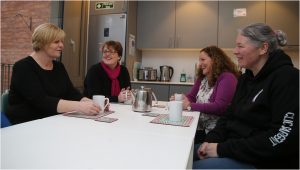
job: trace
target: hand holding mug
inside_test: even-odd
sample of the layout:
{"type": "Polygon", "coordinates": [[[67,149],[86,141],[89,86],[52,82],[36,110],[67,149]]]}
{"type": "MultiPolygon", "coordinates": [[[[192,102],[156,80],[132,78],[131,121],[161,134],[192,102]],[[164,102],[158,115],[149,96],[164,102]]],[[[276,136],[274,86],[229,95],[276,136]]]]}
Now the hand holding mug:
{"type": "Polygon", "coordinates": [[[109,99],[102,95],[94,95],[93,98],[93,102],[100,106],[101,111],[98,113],[103,113],[105,110],[106,112],[109,105],[109,99]]]}
{"type": "Polygon", "coordinates": [[[101,108],[91,100],[88,100],[84,99],[86,100],[81,100],[77,106],[78,108],[76,110],[81,113],[83,113],[87,115],[94,115],[98,114],[101,110],[101,108]]]}

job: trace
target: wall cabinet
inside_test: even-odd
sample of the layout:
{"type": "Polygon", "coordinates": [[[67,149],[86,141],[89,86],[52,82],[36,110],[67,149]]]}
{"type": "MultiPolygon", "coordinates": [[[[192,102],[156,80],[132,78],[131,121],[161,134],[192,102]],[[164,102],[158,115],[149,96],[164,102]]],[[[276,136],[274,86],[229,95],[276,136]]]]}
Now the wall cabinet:
{"type": "Polygon", "coordinates": [[[274,29],[280,29],[287,33],[288,39],[288,45],[299,45],[299,1],[138,1],[137,29],[137,48],[142,49],[153,48],[160,49],[169,48],[167,49],[181,48],[202,48],[211,45],[217,45],[222,48],[234,48],[238,29],[254,23],[265,23],[269,25],[274,29]],[[246,16],[234,17],[234,9],[246,9],[246,16]]]}
{"type": "Polygon", "coordinates": [[[191,1],[138,1],[137,36],[137,47],[140,48],[200,48],[217,43],[218,6],[218,2],[214,1],[211,2],[191,1]]]}
{"type": "Polygon", "coordinates": [[[173,45],[172,38],[174,38],[175,32],[174,26],[175,24],[175,1],[138,1],[137,24],[137,48],[169,48],[173,45]]]}
{"type": "Polygon", "coordinates": [[[235,42],[237,34],[237,30],[246,26],[253,23],[265,23],[265,2],[263,1],[219,1],[219,15],[218,36],[218,46],[222,48],[234,48],[235,46],[235,42]],[[245,8],[246,10],[246,16],[240,17],[234,17],[233,14],[234,9],[238,9],[239,8],[245,8]]]}
{"type": "Polygon", "coordinates": [[[147,88],[151,88],[152,90],[155,94],[157,98],[157,100],[162,101],[169,101],[170,96],[174,94],[175,93],[184,93],[184,94],[190,91],[192,87],[192,85],[183,85],[165,84],[159,84],[141,83],[131,83],[132,89],[140,89],[141,86],[143,86],[147,88]]]}
{"type": "Polygon", "coordinates": [[[276,30],[279,29],[283,31],[287,34],[288,45],[299,45],[299,1],[266,1],[266,23],[276,30]]]}

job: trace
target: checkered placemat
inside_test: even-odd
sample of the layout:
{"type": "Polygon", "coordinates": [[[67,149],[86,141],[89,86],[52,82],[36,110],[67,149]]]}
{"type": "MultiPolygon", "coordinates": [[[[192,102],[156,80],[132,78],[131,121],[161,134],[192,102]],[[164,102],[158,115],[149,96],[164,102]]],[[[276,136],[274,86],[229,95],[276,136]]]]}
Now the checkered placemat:
{"type": "Polygon", "coordinates": [[[169,120],[168,115],[169,114],[160,114],[160,115],[153,119],[150,123],[162,124],[169,125],[179,126],[188,127],[190,126],[193,120],[193,116],[182,116],[182,120],[178,122],[173,122],[169,120]]]}
{"type": "Polygon", "coordinates": [[[78,112],[69,112],[62,114],[65,116],[74,117],[81,118],[90,119],[94,119],[94,120],[104,116],[106,116],[112,113],[114,113],[114,111],[106,111],[103,113],[101,113],[97,115],[86,115],[82,113],[78,112]]]}

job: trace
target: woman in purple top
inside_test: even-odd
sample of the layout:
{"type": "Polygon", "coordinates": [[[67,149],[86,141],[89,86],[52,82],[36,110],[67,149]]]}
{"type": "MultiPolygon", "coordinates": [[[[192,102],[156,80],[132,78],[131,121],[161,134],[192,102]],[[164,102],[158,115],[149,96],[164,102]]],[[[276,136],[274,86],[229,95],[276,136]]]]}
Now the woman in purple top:
{"type": "MultiPolygon", "coordinates": [[[[200,115],[199,122],[196,135],[196,143],[201,141],[197,141],[200,135],[206,135],[203,132],[207,133],[214,128],[218,119],[223,113],[226,109],[230,103],[233,97],[235,90],[237,82],[237,78],[240,74],[237,67],[227,55],[219,48],[215,46],[208,46],[200,51],[199,61],[198,66],[198,78],[193,87],[191,91],[185,96],[183,96],[183,108],[189,110],[200,111],[200,115]]],[[[174,100],[174,96],[171,96],[170,100],[174,100]]]]}

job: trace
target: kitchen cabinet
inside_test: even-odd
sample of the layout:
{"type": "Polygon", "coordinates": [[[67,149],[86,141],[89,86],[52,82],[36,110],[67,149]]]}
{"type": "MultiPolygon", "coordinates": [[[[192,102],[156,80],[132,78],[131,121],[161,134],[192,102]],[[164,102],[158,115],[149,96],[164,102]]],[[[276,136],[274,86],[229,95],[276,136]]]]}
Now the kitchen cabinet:
{"type": "Polygon", "coordinates": [[[216,1],[207,2],[195,1],[176,1],[176,22],[175,26],[176,34],[174,44],[174,48],[202,48],[211,45],[217,45],[218,11],[218,2],[216,1]]]}
{"type": "Polygon", "coordinates": [[[175,25],[175,1],[138,1],[137,30],[137,48],[168,48],[174,44],[172,43],[175,33],[174,25],[175,25]]]}
{"type": "Polygon", "coordinates": [[[253,23],[265,23],[265,2],[263,1],[219,1],[219,13],[218,36],[218,46],[222,48],[234,48],[235,46],[235,42],[237,34],[237,30],[253,23]],[[239,9],[241,8],[245,8],[246,10],[246,16],[236,17],[233,16],[233,13],[234,9],[239,9]]]}
{"type": "Polygon", "coordinates": [[[299,1],[266,1],[266,24],[270,25],[274,30],[280,29],[280,30],[284,31],[287,35],[288,45],[299,45],[299,1]]]}
{"type": "Polygon", "coordinates": [[[131,82],[132,89],[138,89],[142,86],[144,86],[146,88],[151,88],[152,90],[155,94],[157,98],[157,100],[162,101],[169,101],[170,96],[174,94],[175,93],[181,93],[185,94],[189,92],[191,90],[192,86],[193,85],[186,85],[172,84],[162,83],[161,85],[159,81],[157,84],[153,83],[143,83],[137,82],[135,83],[131,82]]]}
{"type": "Polygon", "coordinates": [[[200,48],[217,43],[218,9],[218,2],[216,1],[209,2],[197,1],[139,1],[138,4],[137,31],[137,47],[141,49],[146,48],[200,48]]]}
{"type": "Polygon", "coordinates": [[[162,101],[168,101],[169,99],[169,85],[159,84],[152,84],[144,83],[146,84],[140,83],[132,83],[131,86],[132,84],[132,89],[140,89],[141,86],[144,86],[146,88],[151,88],[152,90],[155,94],[157,98],[157,100],[162,101]]]}
{"type": "Polygon", "coordinates": [[[191,85],[170,85],[169,93],[169,97],[170,96],[176,93],[180,93],[185,94],[191,91],[192,87],[191,85]]]}

